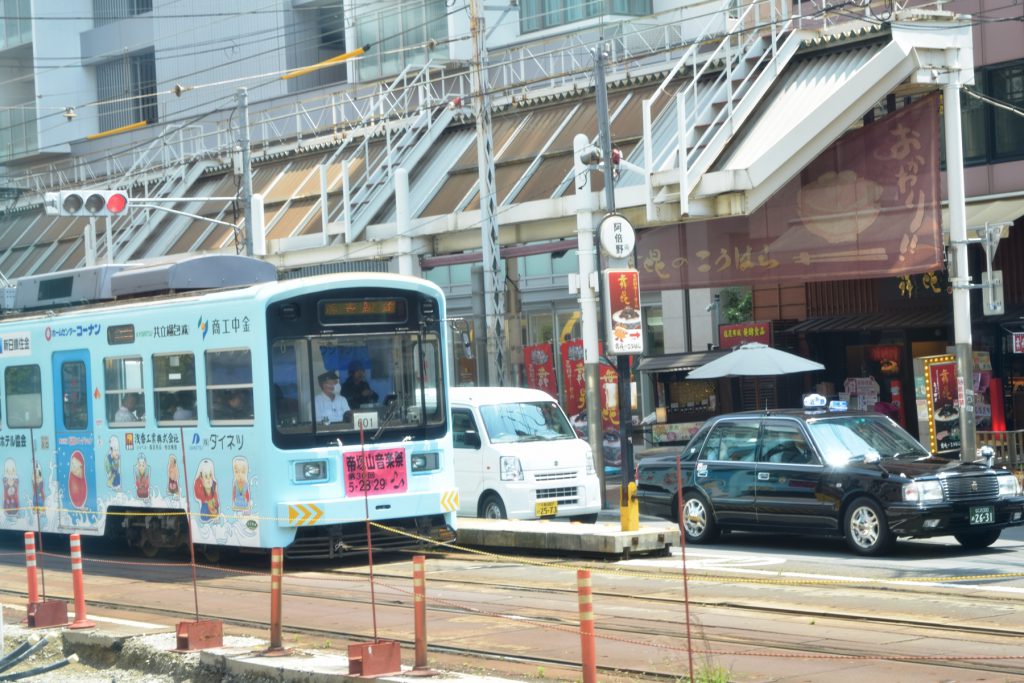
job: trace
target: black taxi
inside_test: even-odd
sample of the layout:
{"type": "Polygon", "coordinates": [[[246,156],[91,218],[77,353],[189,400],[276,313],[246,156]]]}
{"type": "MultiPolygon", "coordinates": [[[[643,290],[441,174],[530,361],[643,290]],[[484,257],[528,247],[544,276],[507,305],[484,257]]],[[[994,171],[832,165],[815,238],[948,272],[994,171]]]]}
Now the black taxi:
{"type": "Polygon", "coordinates": [[[1004,469],[993,469],[991,459],[965,463],[936,457],[897,424],[882,414],[827,409],[811,400],[812,409],[738,413],[715,416],[702,427],[680,456],[666,455],[640,459],[636,472],[639,512],[679,520],[677,468],[683,481],[682,518],[687,543],[710,543],[723,531],[733,530],[842,536],[855,554],[878,555],[890,549],[898,537],[954,536],[961,545],[971,548],[987,548],[999,538],[1002,528],[1024,524],[1024,500],[1016,475],[1004,469]]]}

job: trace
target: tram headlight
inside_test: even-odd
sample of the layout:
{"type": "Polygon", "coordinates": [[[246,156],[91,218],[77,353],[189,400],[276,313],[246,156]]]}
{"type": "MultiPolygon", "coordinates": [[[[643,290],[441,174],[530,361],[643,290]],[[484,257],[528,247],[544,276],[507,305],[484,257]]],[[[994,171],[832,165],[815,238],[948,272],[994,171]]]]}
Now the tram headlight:
{"type": "Polygon", "coordinates": [[[430,452],[426,453],[414,453],[411,457],[411,467],[413,472],[420,472],[436,470],[439,468],[439,454],[435,452],[430,452]]]}
{"type": "Polygon", "coordinates": [[[305,461],[296,463],[296,470],[295,475],[297,481],[318,481],[327,479],[327,462],[323,460],[317,461],[305,461]]]}

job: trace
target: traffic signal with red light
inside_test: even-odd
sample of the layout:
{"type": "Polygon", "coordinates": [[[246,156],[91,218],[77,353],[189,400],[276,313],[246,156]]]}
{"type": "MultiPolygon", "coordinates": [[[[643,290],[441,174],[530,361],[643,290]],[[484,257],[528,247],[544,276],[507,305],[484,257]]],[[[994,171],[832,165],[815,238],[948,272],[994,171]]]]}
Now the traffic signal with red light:
{"type": "Polygon", "coordinates": [[[127,208],[128,200],[127,194],[121,191],[109,190],[75,190],[53,193],[46,193],[44,199],[44,208],[47,214],[74,217],[86,217],[115,216],[120,214],[127,208]]]}

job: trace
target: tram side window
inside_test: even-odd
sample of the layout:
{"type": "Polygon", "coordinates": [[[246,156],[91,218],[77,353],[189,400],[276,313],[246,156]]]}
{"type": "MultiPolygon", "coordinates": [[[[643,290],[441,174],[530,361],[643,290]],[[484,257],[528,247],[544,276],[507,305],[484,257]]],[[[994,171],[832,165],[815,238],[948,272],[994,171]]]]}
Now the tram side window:
{"type": "Polygon", "coordinates": [[[277,341],[271,347],[272,394],[275,424],[280,431],[286,433],[311,433],[313,418],[310,398],[313,390],[310,383],[309,358],[309,348],[305,340],[294,339],[277,341]]]}
{"type": "Polygon", "coordinates": [[[226,349],[205,352],[207,402],[210,423],[214,425],[226,425],[253,424],[253,396],[251,350],[247,349],[226,349]]]}
{"type": "Polygon", "coordinates": [[[104,358],[105,398],[106,419],[110,425],[116,427],[144,426],[144,415],[145,407],[141,357],[104,358]]]}
{"type": "Polygon", "coordinates": [[[196,387],[194,354],[189,353],[174,353],[170,354],[153,354],[154,394],[157,424],[161,426],[196,425],[196,387]]]}
{"type": "Polygon", "coordinates": [[[7,405],[7,424],[9,428],[37,428],[42,426],[42,401],[40,368],[36,365],[8,366],[4,373],[6,407],[7,405]]]}
{"type": "Polygon", "coordinates": [[[70,361],[61,364],[61,381],[63,424],[65,429],[72,430],[85,430],[88,426],[88,397],[86,391],[86,365],[81,361],[70,361]]]}

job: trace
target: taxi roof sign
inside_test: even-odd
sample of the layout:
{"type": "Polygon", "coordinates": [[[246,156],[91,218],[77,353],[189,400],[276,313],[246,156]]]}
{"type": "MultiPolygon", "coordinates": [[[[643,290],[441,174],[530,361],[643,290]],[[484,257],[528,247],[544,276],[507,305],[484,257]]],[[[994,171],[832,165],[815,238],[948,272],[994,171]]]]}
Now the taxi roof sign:
{"type": "Polygon", "coordinates": [[[808,409],[813,408],[822,408],[826,406],[828,402],[825,396],[815,393],[804,396],[803,401],[803,407],[808,409]]]}

